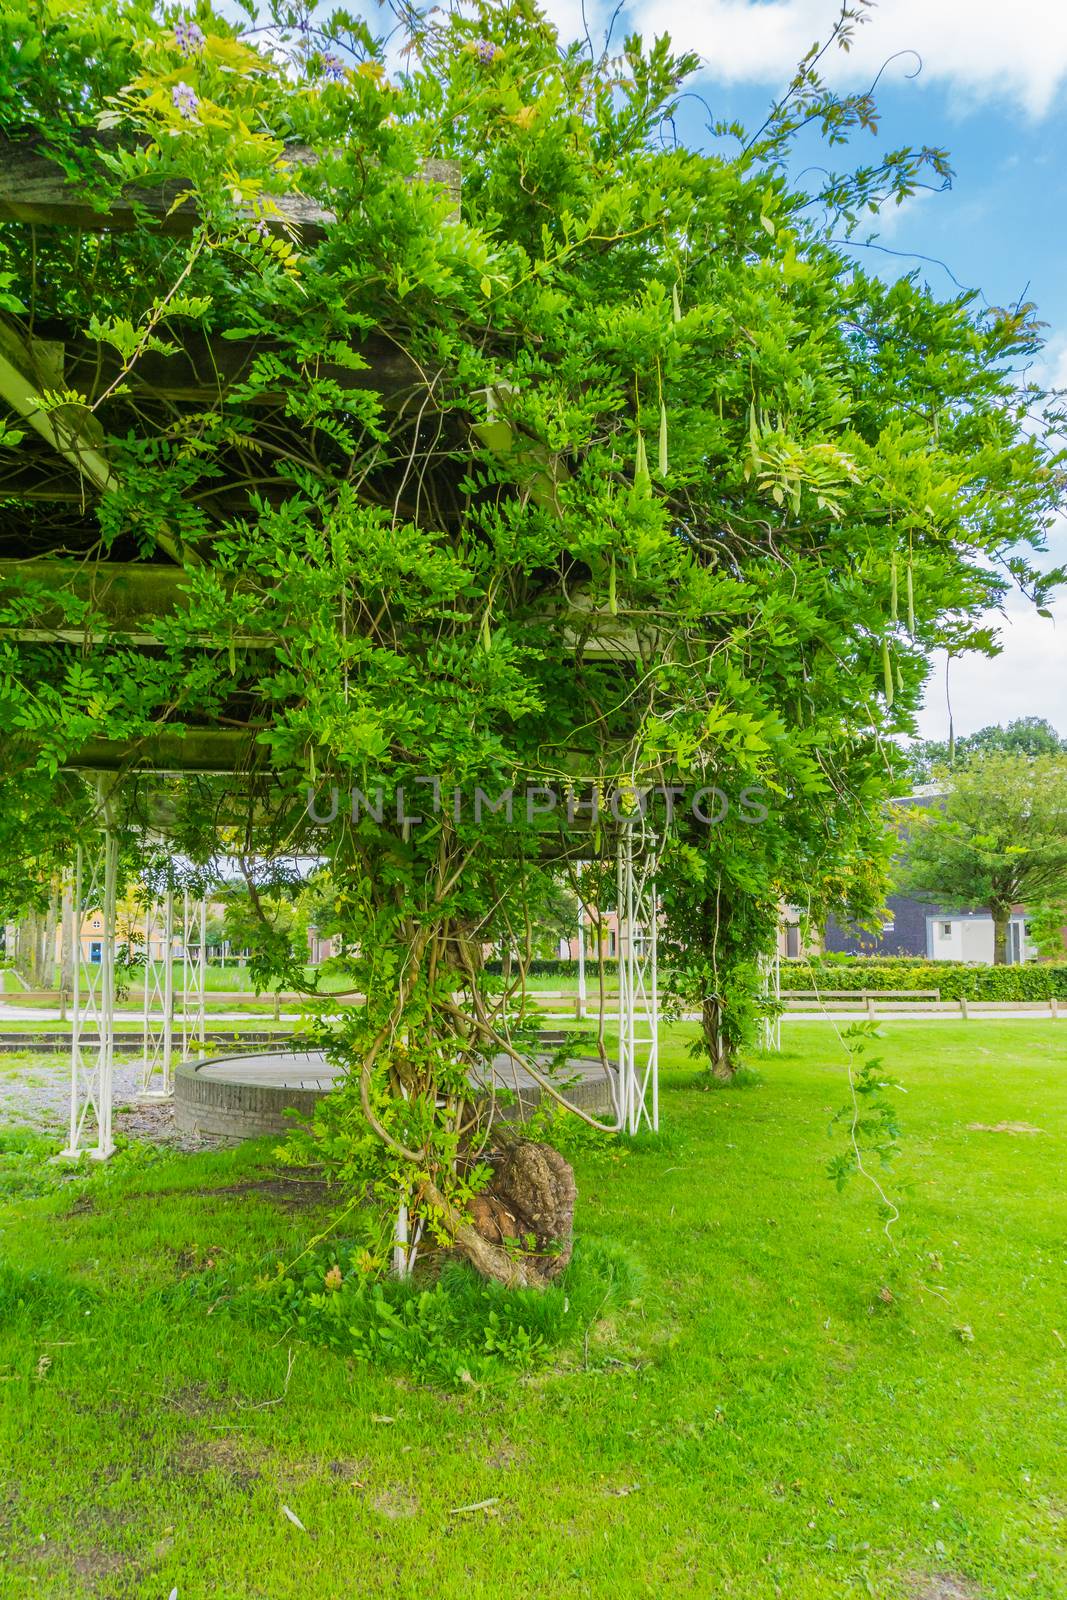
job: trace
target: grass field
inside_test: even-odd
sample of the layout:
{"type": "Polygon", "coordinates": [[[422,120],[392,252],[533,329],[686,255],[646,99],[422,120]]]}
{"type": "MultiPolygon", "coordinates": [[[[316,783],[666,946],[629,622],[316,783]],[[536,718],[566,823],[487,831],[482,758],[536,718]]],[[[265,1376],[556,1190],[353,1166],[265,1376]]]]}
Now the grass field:
{"type": "Polygon", "coordinates": [[[679,1029],[667,1054],[661,1138],[578,1157],[581,1240],[625,1249],[640,1289],[541,1367],[505,1383],[442,1391],[207,1309],[202,1265],[296,1255],[323,1213],[278,1202],[267,1146],[182,1158],[132,1152],[82,1181],[42,1163],[43,1146],[11,1133],[3,1139],[0,1302],[0,1595],[115,1600],[332,1600],[339,1596],[542,1597],[875,1597],[879,1600],[1061,1600],[1067,1589],[1066,1229],[1067,1061],[1054,1029],[994,1023],[888,1026],[885,1063],[904,1084],[902,1154],[886,1179],[902,1213],[888,1243],[875,1196],[859,1181],[839,1196],[824,1176],[830,1115],[847,1097],[841,1050],[829,1025],[786,1026],[785,1053],[759,1062],[760,1086],[707,1092],[696,1086],[679,1029]],[[979,1131],[970,1124],[1028,1123],[1041,1133],[979,1131]]]}

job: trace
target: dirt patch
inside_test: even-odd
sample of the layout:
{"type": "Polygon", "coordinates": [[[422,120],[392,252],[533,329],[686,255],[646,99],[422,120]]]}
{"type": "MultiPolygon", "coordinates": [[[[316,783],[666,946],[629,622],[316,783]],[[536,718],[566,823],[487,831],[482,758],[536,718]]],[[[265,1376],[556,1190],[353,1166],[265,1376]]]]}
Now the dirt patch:
{"type": "Polygon", "coordinates": [[[162,1402],[168,1409],[189,1417],[202,1417],[212,1415],[229,1404],[224,1398],[212,1394],[204,1383],[195,1383],[182,1386],[163,1398],[162,1402]]]}
{"type": "Polygon", "coordinates": [[[971,1581],[961,1576],[951,1574],[923,1575],[913,1574],[907,1579],[909,1600],[984,1600],[984,1593],[971,1581]]]}
{"type": "Polygon", "coordinates": [[[343,1458],[328,1461],[326,1465],[326,1470],[329,1476],[341,1482],[352,1483],[357,1486],[361,1486],[365,1474],[368,1470],[367,1460],[343,1458]]]}
{"type": "Polygon", "coordinates": [[[175,1190],[148,1190],[138,1191],[136,1198],[153,1199],[174,1199],[179,1193],[183,1200],[217,1197],[257,1197],[272,1201],[288,1209],[299,1210],[322,1205],[328,1196],[329,1186],[324,1179],[274,1177],[266,1179],[248,1181],[226,1185],[175,1190]]]}
{"type": "Polygon", "coordinates": [[[418,1503],[412,1493],[397,1487],[393,1487],[382,1491],[372,1497],[369,1503],[372,1509],[387,1520],[396,1520],[414,1517],[419,1511],[418,1503]]]}
{"type": "Polygon", "coordinates": [[[175,1471],[187,1475],[199,1475],[206,1471],[216,1471],[240,1490],[247,1492],[263,1477],[264,1453],[250,1445],[249,1441],[236,1436],[222,1435],[215,1440],[192,1439],[180,1446],[172,1459],[175,1471]]]}
{"type": "Polygon", "coordinates": [[[968,1125],[969,1131],[977,1131],[999,1133],[1006,1133],[1016,1135],[1039,1135],[1045,1131],[1026,1122],[1001,1122],[995,1125],[990,1125],[979,1123],[972,1123],[968,1125]]]}
{"type": "Polygon", "coordinates": [[[61,1569],[77,1581],[79,1594],[86,1591],[103,1596],[113,1596],[117,1593],[113,1580],[122,1572],[129,1576],[139,1569],[131,1557],[112,1550],[92,1546],[75,1549],[63,1542],[45,1539],[29,1546],[17,1559],[26,1566],[45,1565],[61,1569]]]}

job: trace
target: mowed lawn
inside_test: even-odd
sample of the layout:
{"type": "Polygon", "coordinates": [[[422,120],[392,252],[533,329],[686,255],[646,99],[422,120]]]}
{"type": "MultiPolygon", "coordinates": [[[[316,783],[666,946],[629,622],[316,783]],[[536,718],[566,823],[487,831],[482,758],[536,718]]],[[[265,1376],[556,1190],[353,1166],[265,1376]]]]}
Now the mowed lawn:
{"type": "Polygon", "coordinates": [[[315,1208],[286,1206],[268,1189],[226,1190],[264,1175],[270,1147],[145,1162],[127,1156],[87,1182],[44,1191],[37,1158],[8,1137],[0,1241],[0,1596],[335,1600],[343,1596],[461,1597],[674,1596],[1061,1599],[1067,1592],[1067,1225],[1067,1024],[890,1022],[881,1050],[901,1082],[902,1153],[885,1180],[902,1213],[889,1242],[876,1195],[859,1180],[839,1196],[823,1173],[842,1136],[826,1126],[847,1095],[843,1052],[830,1025],[786,1022],[782,1055],[759,1060],[760,1086],[704,1092],[677,1029],[667,1053],[660,1139],[618,1154],[579,1157],[580,1235],[620,1245],[633,1261],[640,1292],[536,1372],[503,1385],[444,1392],[208,1310],[194,1286],[205,1259],[296,1254],[322,1221],[315,1208]],[[1027,1123],[1041,1133],[972,1130],[972,1124],[1027,1123]]]}

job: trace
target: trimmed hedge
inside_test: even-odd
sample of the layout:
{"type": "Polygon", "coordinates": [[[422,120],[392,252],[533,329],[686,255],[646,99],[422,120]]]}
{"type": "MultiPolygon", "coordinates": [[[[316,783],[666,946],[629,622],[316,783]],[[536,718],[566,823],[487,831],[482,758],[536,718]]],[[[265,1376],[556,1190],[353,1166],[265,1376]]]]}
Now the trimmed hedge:
{"type": "MultiPolygon", "coordinates": [[[[578,961],[564,958],[536,958],[531,961],[527,970],[530,976],[578,977],[578,961]]],[[[490,975],[499,976],[502,972],[502,963],[498,958],[485,962],[484,971],[490,975]]],[[[588,956],[586,962],[587,979],[596,975],[599,970],[599,960],[594,956],[588,956]]],[[[617,976],[618,963],[616,958],[605,958],[603,965],[606,976],[617,976]]]]}
{"type": "MultiPolygon", "coordinates": [[[[943,1000],[1045,1001],[1054,996],[1067,1002],[1067,962],[1001,966],[922,960],[914,958],[835,956],[812,961],[791,959],[781,961],[781,985],[784,990],[817,987],[821,990],[939,990],[943,1000]]],[[[529,969],[531,976],[577,978],[577,961],[560,958],[533,959],[529,969]]],[[[587,982],[595,983],[599,965],[592,957],[587,960],[587,982]]],[[[615,978],[618,972],[617,959],[604,959],[605,976],[615,978]]],[[[502,970],[500,960],[487,961],[485,971],[498,977],[502,970]]]]}
{"type": "Polygon", "coordinates": [[[939,989],[943,1000],[1008,1001],[1045,1001],[1053,997],[1067,1000],[1067,962],[998,966],[901,958],[850,957],[842,959],[790,960],[781,963],[782,990],[818,987],[823,990],[939,989]]]}

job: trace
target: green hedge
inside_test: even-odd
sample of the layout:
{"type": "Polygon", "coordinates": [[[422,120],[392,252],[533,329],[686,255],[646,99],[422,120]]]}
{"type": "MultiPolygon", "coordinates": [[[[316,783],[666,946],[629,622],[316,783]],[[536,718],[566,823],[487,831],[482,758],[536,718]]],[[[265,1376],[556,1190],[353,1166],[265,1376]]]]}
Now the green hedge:
{"type": "Polygon", "coordinates": [[[943,1000],[1040,1001],[1054,997],[1067,1000],[1067,962],[998,966],[900,958],[849,957],[809,961],[799,960],[782,961],[781,982],[782,989],[817,988],[827,990],[939,989],[943,1000]]]}
{"type": "MultiPolygon", "coordinates": [[[[578,961],[564,958],[535,958],[529,964],[528,973],[532,976],[578,977],[578,961]]],[[[600,969],[599,959],[591,955],[586,959],[586,971],[588,980],[595,978],[600,969]]],[[[498,959],[486,961],[484,970],[489,974],[499,976],[502,972],[502,962],[498,959]]],[[[603,963],[606,976],[616,976],[618,971],[618,963],[616,958],[606,958],[603,963]]]]}

